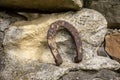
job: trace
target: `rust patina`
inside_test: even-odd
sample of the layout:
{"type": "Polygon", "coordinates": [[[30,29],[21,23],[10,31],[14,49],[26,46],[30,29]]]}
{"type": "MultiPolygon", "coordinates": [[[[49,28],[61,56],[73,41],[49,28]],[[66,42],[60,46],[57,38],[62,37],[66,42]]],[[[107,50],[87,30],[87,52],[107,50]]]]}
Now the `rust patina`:
{"type": "Polygon", "coordinates": [[[69,31],[74,40],[76,46],[76,50],[77,52],[74,58],[74,62],[77,63],[79,63],[82,59],[83,54],[82,47],[82,42],[80,38],[79,34],[75,27],[69,23],[63,20],[59,20],[51,24],[49,30],[48,31],[47,38],[49,47],[55,60],[55,62],[57,66],[61,65],[63,61],[62,58],[59,53],[56,42],[55,41],[55,36],[57,32],[57,31],[61,29],[61,27],[65,27],[63,28],[67,29],[68,33],[69,31]]]}

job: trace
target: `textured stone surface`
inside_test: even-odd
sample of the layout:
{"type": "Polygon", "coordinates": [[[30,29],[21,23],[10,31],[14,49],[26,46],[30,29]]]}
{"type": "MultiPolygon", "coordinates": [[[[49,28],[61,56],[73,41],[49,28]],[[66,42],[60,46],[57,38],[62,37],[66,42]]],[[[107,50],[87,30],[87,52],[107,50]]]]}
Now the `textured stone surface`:
{"type": "Polygon", "coordinates": [[[5,29],[7,29],[10,24],[15,22],[16,21],[26,20],[26,17],[23,16],[13,12],[14,13],[10,12],[7,12],[4,11],[0,12],[0,31],[5,31],[5,29]]]}
{"type": "Polygon", "coordinates": [[[59,77],[68,72],[68,68],[60,68],[53,65],[49,64],[34,62],[31,64],[27,64],[21,65],[19,61],[14,60],[14,56],[13,59],[11,59],[9,58],[10,61],[6,61],[6,65],[4,70],[1,72],[0,77],[2,80],[55,80],[59,79],[59,77]]]}
{"type": "Polygon", "coordinates": [[[26,17],[28,21],[29,21],[40,18],[42,14],[38,13],[32,13],[28,12],[30,13],[22,12],[18,12],[18,14],[19,14],[26,17]]]}
{"type": "Polygon", "coordinates": [[[3,44],[4,48],[4,52],[6,53],[6,57],[4,62],[5,64],[5,68],[1,71],[1,75],[3,80],[10,80],[16,79],[20,80],[20,79],[24,80],[28,79],[29,80],[35,80],[39,79],[46,80],[56,80],[60,78],[63,75],[67,73],[71,70],[78,69],[93,70],[97,70],[105,68],[116,70],[120,68],[120,64],[117,62],[108,58],[100,57],[96,55],[96,50],[103,40],[107,30],[107,23],[104,17],[99,13],[93,10],[87,9],[82,9],[81,11],[75,12],[71,12],[60,14],[49,14],[43,15],[38,19],[32,21],[28,21],[18,22],[14,24],[13,24],[5,31],[5,35],[3,44]],[[57,20],[64,20],[72,24],[79,32],[82,40],[83,46],[83,53],[84,53],[83,57],[83,61],[79,64],[73,63],[73,59],[75,52],[75,47],[71,37],[70,36],[65,30],[61,30],[56,36],[56,41],[58,45],[59,50],[64,62],[63,63],[60,67],[54,66],[54,61],[51,53],[47,43],[47,39],[46,38],[48,29],[50,24],[56,21],[57,20]]]}
{"type": "Polygon", "coordinates": [[[4,60],[4,56],[2,42],[3,44],[3,39],[4,33],[2,32],[0,32],[0,71],[3,66],[4,68],[4,65],[2,65],[2,60],[4,60]]]}
{"type": "Polygon", "coordinates": [[[105,40],[106,44],[105,49],[108,53],[109,55],[119,60],[120,63],[120,33],[115,33],[117,34],[113,33],[115,34],[107,35],[105,38],[105,40]]]}
{"type": "Polygon", "coordinates": [[[85,6],[88,8],[94,9],[102,13],[106,18],[108,22],[108,27],[113,28],[120,28],[120,0],[85,0],[85,6]]]}
{"type": "Polygon", "coordinates": [[[56,12],[71,10],[80,10],[80,8],[81,8],[83,4],[82,5],[82,0],[43,0],[45,1],[41,0],[34,0],[36,1],[32,0],[8,0],[10,1],[6,0],[0,0],[0,7],[4,8],[8,8],[9,10],[12,9],[21,10],[28,11],[26,10],[32,11],[36,10],[37,11],[52,12],[58,11],[56,12]]]}
{"type": "Polygon", "coordinates": [[[62,77],[60,80],[120,80],[120,74],[110,70],[106,70],[94,71],[83,71],[79,70],[81,71],[72,71],[62,77]]]}
{"type": "Polygon", "coordinates": [[[24,17],[19,15],[15,13],[10,14],[12,13],[2,12],[4,11],[0,12],[0,80],[4,80],[4,79],[1,74],[2,71],[5,67],[5,62],[6,54],[4,52],[3,41],[4,35],[4,31],[8,28],[10,24],[16,21],[25,20],[25,18],[22,18],[24,17]]]}

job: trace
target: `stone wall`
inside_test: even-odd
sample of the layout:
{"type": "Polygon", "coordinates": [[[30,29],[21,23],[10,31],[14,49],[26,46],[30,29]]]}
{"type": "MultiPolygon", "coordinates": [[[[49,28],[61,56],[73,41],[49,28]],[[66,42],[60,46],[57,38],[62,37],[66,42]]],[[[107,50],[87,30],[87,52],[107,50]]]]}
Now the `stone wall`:
{"type": "MultiPolygon", "coordinates": [[[[107,24],[111,25],[113,27],[110,23],[115,24],[116,28],[119,23],[119,12],[115,11],[120,7],[118,7],[119,1],[115,2],[111,0],[84,0],[84,7],[93,8],[91,9],[81,8],[82,6],[81,0],[73,0],[73,2],[75,1],[77,5],[80,4],[79,6],[79,10],[77,11],[71,11],[59,13],[45,14],[41,13],[35,13],[15,12],[17,13],[5,11],[1,12],[0,13],[0,67],[0,80],[68,80],[66,79],[73,80],[87,80],[85,79],[92,80],[119,80],[120,78],[120,64],[115,58],[114,60],[109,56],[106,57],[102,56],[98,56],[98,52],[99,48],[103,42],[106,35],[113,35],[110,33],[114,32],[114,30],[111,32],[108,31],[107,24]],[[77,30],[79,33],[79,37],[81,37],[82,42],[83,54],[83,58],[81,62],[79,63],[74,63],[73,60],[74,55],[76,52],[76,48],[74,43],[73,38],[65,29],[58,31],[57,35],[56,36],[56,40],[59,52],[63,59],[63,63],[59,66],[55,65],[54,59],[48,46],[47,39],[47,32],[49,28],[50,24],[58,20],[64,20],[68,22],[74,26],[77,30]],[[112,8],[110,7],[114,4],[118,6],[116,8],[112,8]],[[112,16],[115,15],[115,17],[112,16]]],[[[73,10],[73,6],[74,6],[74,10],[76,10],[76,5],[75,5],[69,0],[71,6],[66,5],[63,10],[63,6],[61,9],[64,11],[65,7],[69,8],[70,6],[70,10],[73,10]]],[[[119,39],[115,39],[111,38],[115,43],[119,43],[119,39]]],[[[111,43],[109,38],[107,38],[109,42],[111,43]]],[[[104,49],[103,45],[101,49],[104,49]]],[[[114,48],[118,50],[120,49],[118,48],[114,48]]],[[[112,49],[108,49],[109,52],[109,50],[114,50],[112,49]]],[[[53,9],[56,13],[57,11],[53,9]]],[[[15,0],[10,0],[13,1],[17,1],[15,0]]],[[[47,9],[46,11],[50,12],[47,9]]],[[[7,1],[5,0],[2,2],[7,1]]],[[[107,48],[109,47],[108,45],[107,48]]],[[[110,54],[113,55],[115,54],[110,54]]],[[[58,11],[59,12],[59,8],[58,11]]]]}

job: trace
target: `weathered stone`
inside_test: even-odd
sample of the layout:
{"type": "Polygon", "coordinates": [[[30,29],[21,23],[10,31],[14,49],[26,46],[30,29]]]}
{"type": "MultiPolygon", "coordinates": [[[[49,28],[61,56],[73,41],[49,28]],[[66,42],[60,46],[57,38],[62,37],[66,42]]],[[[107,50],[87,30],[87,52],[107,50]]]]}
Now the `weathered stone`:
{"type": "Polygon", "coordinates": [[[68,68],[62,67],[64,68],[60,68],[50,64],[41,63],[37,62],[33,62],[32,64],[26,63],[28,64],[21,65],[19,61],[15,60],[14,60],[15,58],[13,57],[14,59],[12,59],[9,58],[10,61],[6,61],[6,65],[3,71],[1,72],[0,73],[0,78],[2,78],[2,80],[55,80],[59,79],[62,75],[68,72],[68,68]]]}
{"type": "Polygon", "coordinates": [[[3,46],[2,46],[4,34],[3,32],[0,32],[0,71],[3,66],[4,68],[4,65],[2,65],[2,60],[4,59],[4,55],[5,55],[3,52],[3,46]]]}
{"type": "Polygon", "coordinates": [[[120,33],[120,29],[108,29],[107,34],[108,35],[115,34],[119,34],[120,33]]]}
{"type": "Polygon", "coordinates": [[[70,12],[58,14],[47,14],[43,15],[38,19],[32,21],[28,21],[18,22],[14,24],[13,24],[6,30],[3,44],[4,46],[4,51],[6,55],[5,67],[1,73],[3,78],[5,78],[5,80],[13,79],[17,78],[18,79],[26,80],[24,79],[33,80],[41,79],[44,80],[55,80],[59,79],[59,78],[70,70],[78,69],[93,70],[98,70],[104,68],[112,69],[115,70],[120,68],[120,64],[117,62],[108,58],[100,57],[95,54],[97,53],[96,49],[101,43],[104,39],[104,37],[107,31],[107,23],[104,17],[99,13],[93,10],[87,9],[82,9],[81,11],[75,12],[70,12]],[[56,36],[56,43],[57,41],[59,51],[63,59],[63,64],[59,67],[52,65],[54,64],[54,60],[51,53],[47,43],[47,32],[51,23],[52,23],[58,20],[64,20],[72,24],[77,29],[80,34],[82,40],[83,46],[83,58],[82,62],[77,64],[73,62],[72,58],[73,59],[75,52],[75,47],[73,42],[72,39],[68,33],[64,30],[59,31],[56,36]],[[43,75],[43,77],[40,76],[43,75]],[[13,73],[14,70],[14,75],[13,73]]]}
{"type": "Polygon", "coordinates": [[[83,4],[82,5],[82,0],[43,0],[45,1],[41,0],[35,0],[37,1],[31,0],[8,0],[10,1],[6,0],[0,0],[0,7],[6,9],[6,8],[10,10],[11,9],[21,10],[28,11],[26,10],[32,11],[36,10],[36,11],[53,12],[58,11],[56,12],[71,10],[80,10],[80,8],[81,8],[83,4]]]}
{"type": "Polygon", "coordinates": [[[27,19],[23,16],[16,13],[12,13],[8,12],[10,13],[4,12],[0,12],[0,31],[5,31],[3,30],[7,29],[10,24],[15,22],[16,21],[26,20],[27,19]]]}
{"type": "Polygon", "coordinates": [[[105,49],[108,53],[109,55],[116,59],[120,62],[120,33],[116,33],[118,34],[111,34],[106,36],[105,39],[106,44],[105,49]]]}
{"type": "Polygon", "coordinates": [[[107,70],[103,69],[105,70],[95,71],[80,71],[82,70],[76,71],[72,71],[67,74],[61,77],[63,78],[59,79],[60,80],[120,80],[120,74],[119,74],[115,72],[110,70],[107,70]]]}
{"type": "Polygon", "coordinates": [[[2,32],[0,32],[0,47],[2,45],[3,37],[4,37],[4,33],[2,32]]]}
{"type": "Polygon", "coordinates": [[[102,13],[106,18],[108,22],[108,27],[111,28],[120,28],[120,0],[85,0],[85,7],[89,8],[94,9],[102,13]]]}
{"type": "Polygon", "coordinates": [[[97,51],[97,55],[100,56],[106,57],[110,58],[110,57],[106,51],[105,48],[105,42],[104,42],[98,47],[97,51]]]}
{"type": "Polygon", "coordinates": [[[18,14],[25,16],[27,19],[29,21],[40,18],[41,16],[41,14],[39,13],[32,13],[28,12],[30,13],[22,12],[18,12],[18,14]]]}
{"type": "MultiPolygon", "coordinates": [[[[15,13],[11,13],[10,12],[8,13],[8,12],[0,12],[0,73],[5,68],[5,57],[6,57],[6,54],[4,53],[3,40],[4,39],[4,31],[8,28],[11,23],[15,22],[15,21],[25,20],[25,17],[21,16],[15,13]]],[[[0,80],[4,80],[4,78],[0,75],[0,80]]],[[[0,74],[1,74],[1,73],[0,74]]]]}

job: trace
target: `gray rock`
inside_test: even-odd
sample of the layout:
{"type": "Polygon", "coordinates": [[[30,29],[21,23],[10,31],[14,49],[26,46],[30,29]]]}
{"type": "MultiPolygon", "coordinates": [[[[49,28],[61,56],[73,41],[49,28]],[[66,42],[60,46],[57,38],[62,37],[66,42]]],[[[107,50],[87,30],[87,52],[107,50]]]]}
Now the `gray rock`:
{"type": "Polygon", "coordinates": [[[30,11],[34,11],[34,10],[38,11],[49,12],[55,12],[58,11],[56,12],[71,10],[80,10],[82,6],[83,5],[82,0],[43,0],[45,1],[41,0],[35,0],[37,1],[31,0],[8,0],[10,1],[6,0],[0,0],[0,7],[6,9],[7,7],[8,10],[13,9],[20,10],[24,11],[22,10],[26,11],[29,10],[30,11]]]}
{"type": "Polygon", "coordinates": [[[4,38],[4,33],[2,32],[0,32],[0,46],[2,46],[3,36],[4,38]]]}
{"type": "Polygon", "coordinates": [[[19,80],[56,80],[60,78],[63,75],[67,73],[71,70],[77,70],[81,69],[88,70],[97,70],[105,68],[116,70],[120,68],[120,64],[117,62],[108,58],[102,57],[97,56],[97,50],[96,52],[97,47],[101,44],[107,31],[107,23],[105,18],[98,12],[94,10],[87,9],[83,9],[80,11],[74,12],[70,12],[58,14],[48,14],[40,15],[42,16],[38,19],[31,21],[21,21],[11,25],[5,32],[5,35],[3,44],[4,48],[4,52],[6,53],[6,57],[4,62],[5,66],[3,70],[2,68],[1,74],[2,78],[5,78],[5,80],[14,80],[12,79],[19,80]],[[82,62],[78,63],[79,64],[73,63],[73,59],[75,52],[75,47],[71,37],[70,36],[65,30],[60,31],[56,36],[56,41],[58,45],[58,48],[63,59],[63,63],[60,67],[54,66],[54,60],[51,53],[47,43],[47,32],[49,28],[49,25],[58,20],[64,20],[72,24],[77,29],[80,34],[82,40],[83,46],[83,58],[82,62]]]}
{"type": "Polygon", "coordinates": [[[0,30],[3,31],[6,29],[7,29],[11,22],[9,19],[2,19],[0,23],[0,30]]]}
{"type": "Polygon", "coordinates": [[[94,9],[102,13],[106,18],[108,22],[108,27],[111,28],[120,28],[120,0],[85,0],[86,2],[85,1],[85,6],[88,8],[94,9]]]}
{"type": "MultiPolygon", "coordinates": [[[[16,21],[25,20],[25,18],[24,17],[14,13],[11,14],[6,12],[0,12],[0,72],[2,72],[2,71],[5,67],[5,62],[6,54],[4,52],[3,42],[4,36],[4,31],[8,28],[10,24],[16,21]],[[13,14],[14,14],[14,15],[13,16],[13,14]]],[[[1,74],[0,76],[0,80],[4,80],[4,76],[3,78],[1,74]]]]}
{"type": "Polygon", "coordinates": [[[0,12],[0,31],[3,31],[4,33],[5,29],[7,29],[10,24],[15,22],[18,21],[25,20],[27,19],[23,16],[13,12],[14,13],[8,12],[9,13],[5,12],[0,12]]]}
{"type": "Polygon", "coordinates": [[[95,71],[80,71],[82,70],[76,71],[72,71],[65,75],[61,77],[62,78],[58,80],[120,80],[120,74],[110,70],[107,70],[103,69],[105,70],[95,71]]]}
{"type": "Polygon", "coordinates": [[[6,61],[5,65],[6,63],[6,65],[4,69],[1,73],[0,75],[2,79],[3,78],[2,80],[55,80],[59,79],[59,77],[68,72],[67,68],[60,68],[56,66],[50,64],[40,63],[34,61],[32,64],[23,64],[25,65],[18,64],[21,62],[14,60],[16,61],[12,61],[15,59],[11,59],[9,58],[10,61],[6,61]]]}

